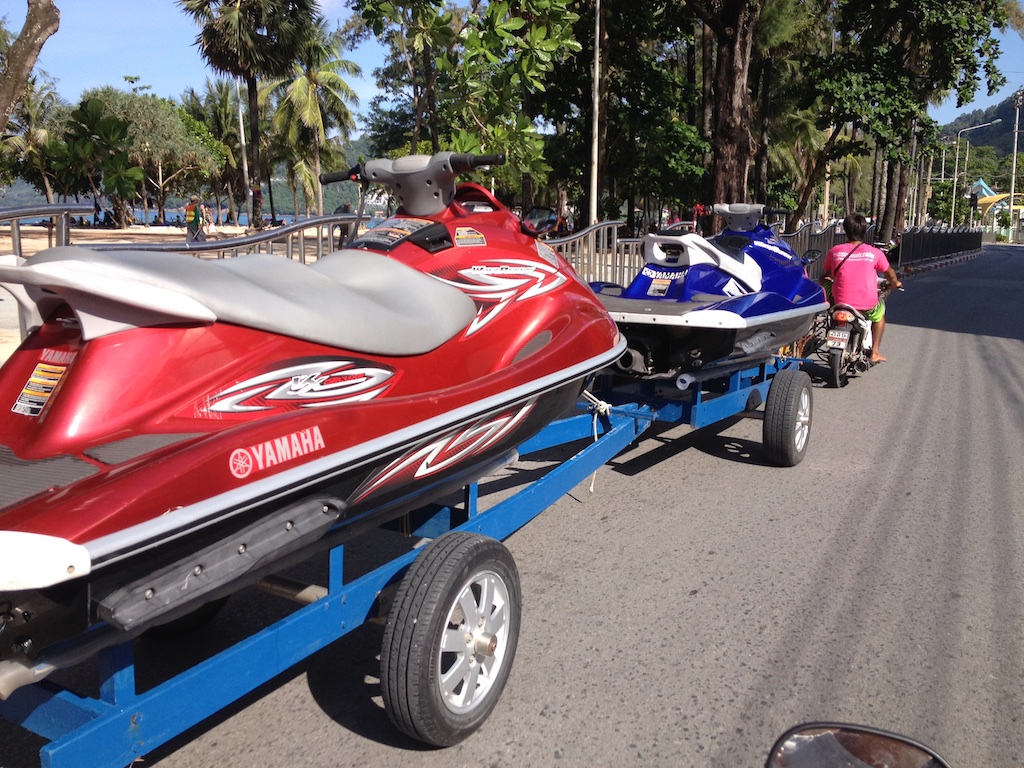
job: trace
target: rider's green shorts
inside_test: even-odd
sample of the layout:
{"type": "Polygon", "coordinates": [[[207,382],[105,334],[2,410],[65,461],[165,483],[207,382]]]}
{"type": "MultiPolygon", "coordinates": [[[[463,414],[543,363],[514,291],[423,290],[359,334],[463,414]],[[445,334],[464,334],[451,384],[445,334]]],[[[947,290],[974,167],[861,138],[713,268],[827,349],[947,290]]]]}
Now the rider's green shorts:
{"type": "Polygon", "coordinates": [[[885,311],[885,302],[880,300],[871,310],[864,311],[864,315],[870,322],[874,323],[879,321],[884,317],[885,311]]]}
{"type": "MultiPolygon", "coordinates": [[[[883,318],[885,313],[885,306],[884,301],[879,300],[875,307],[869,310],[863,311],[863,313],[868,320],[873,323],[877,322],[883,318]]],[[[823,285],[827,300],[830,304],[834,303],[831,288],[832,284],[832,280],[825,280],[823,285]]]]}

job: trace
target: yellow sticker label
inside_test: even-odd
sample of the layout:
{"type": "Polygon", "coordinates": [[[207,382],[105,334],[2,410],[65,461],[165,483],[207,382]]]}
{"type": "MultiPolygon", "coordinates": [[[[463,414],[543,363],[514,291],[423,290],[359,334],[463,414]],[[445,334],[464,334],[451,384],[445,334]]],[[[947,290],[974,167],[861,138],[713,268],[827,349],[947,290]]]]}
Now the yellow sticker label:
{"type": "Polygon", "coordinates": [[[38,363],[13,407],[13,412],[32,417],[38,416],[52,395],[67,369],[67,366],[58,366],[45,363],[38,363]]]}
{"type": "Polygon", "coordinates": [[[455,234],[455,244],[460,247],[475,246],[486,246],[486,239],[483,234],[471,227],[456,227],[455,234]]]}

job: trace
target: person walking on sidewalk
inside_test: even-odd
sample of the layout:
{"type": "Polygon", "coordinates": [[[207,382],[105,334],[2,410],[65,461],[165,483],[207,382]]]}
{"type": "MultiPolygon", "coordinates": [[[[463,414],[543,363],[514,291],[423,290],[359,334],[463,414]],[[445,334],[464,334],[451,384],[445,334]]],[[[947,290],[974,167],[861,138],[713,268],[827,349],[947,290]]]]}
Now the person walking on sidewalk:
{"type": "Polygon", "coordinates": [[[189,202],[185,208],[186,238],[186,243],[188,244],[205,240],[205,235],[203,229],[203,217],[202,208],[197,195],[192,195],[189,202]]]}

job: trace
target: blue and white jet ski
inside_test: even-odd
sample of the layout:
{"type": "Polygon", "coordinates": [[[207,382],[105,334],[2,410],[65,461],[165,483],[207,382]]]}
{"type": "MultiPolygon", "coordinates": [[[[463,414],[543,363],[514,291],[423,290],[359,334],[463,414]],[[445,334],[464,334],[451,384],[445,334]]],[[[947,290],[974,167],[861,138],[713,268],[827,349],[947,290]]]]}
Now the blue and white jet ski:
{"type": "Polygon", "coordinates": [[[804,260],[759,220],[769,210],[762,204],[715,204],[714,212],[726,220],[726,230],[709,240],[694,233],[663,232],[644,236],[641,244],[645,265],[627,287],[601,281],[590,284],[628,342],[627,351],[614,363],[617,371],[639,378],[678,378],[679,384],[765,356],[805,336],[816,314],[829,308],[822,287],[807,276],[804,260]]]}

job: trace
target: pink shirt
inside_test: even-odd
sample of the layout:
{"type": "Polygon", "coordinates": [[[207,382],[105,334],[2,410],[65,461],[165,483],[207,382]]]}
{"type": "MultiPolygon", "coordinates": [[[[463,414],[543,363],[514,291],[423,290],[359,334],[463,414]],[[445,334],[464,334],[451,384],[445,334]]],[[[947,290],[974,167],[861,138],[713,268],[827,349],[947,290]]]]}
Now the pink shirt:
{"type": "Polygon", "coordinates": [[[888,271],[890,265],[884,253],[877,248],[863,243],[855,246],[844,243],[831,248],[826,255],[823,274],[833,276],[832,294],[835,302],[849,305],[859,310],[869,310],[878,304],[877,273],[888,271]]]}

